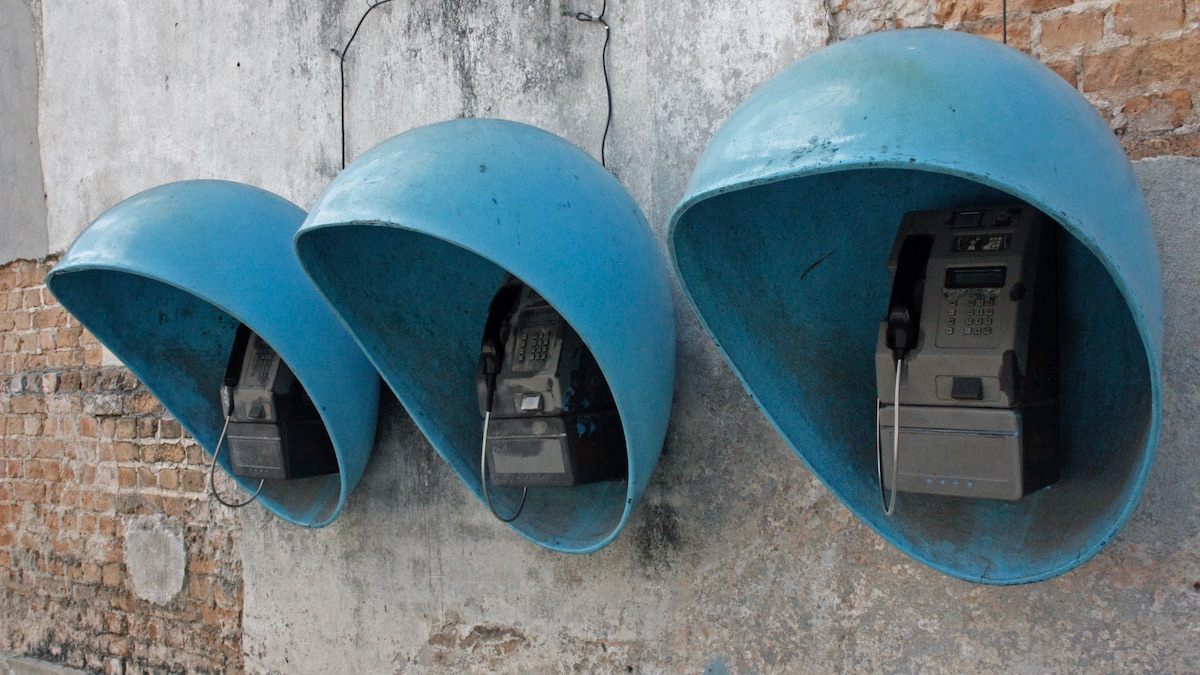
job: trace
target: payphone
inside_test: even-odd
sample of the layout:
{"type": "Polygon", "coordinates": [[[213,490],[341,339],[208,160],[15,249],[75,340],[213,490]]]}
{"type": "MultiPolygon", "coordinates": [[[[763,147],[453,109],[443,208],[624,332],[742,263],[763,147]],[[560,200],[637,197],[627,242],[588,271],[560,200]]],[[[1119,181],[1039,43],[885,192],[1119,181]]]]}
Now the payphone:
{"type": "Polygon", "coordinates": [[[507,275],[491,304],[482,342],[477,388],[480,411],[484,418],[484,436],[480,467],[484,496],[496,517],[507,522],[518,517],[530,487],[572,487],[590,483],[626,479],[628,470],[623,427],[610,389],[591,352],[568,322],[538,293],[512,275],[507,275]],[[501,517],[491,505],[488,475],[496,487],[523,488],[521,507],[510,517],[501,517]]]}
{"type": "Polygon", "coordinates": [[[887,264],[894,280],[886,317],[879,326],[876,351],[877,409],[877,468],[885,514],[893,513],[896,491],[963,497],[1015,500],[1055,482],[1058,475],[1058,426],[1057,225],[1039,210],[1025,206],[912,212],[904,215],[887,264]]]}
{"type": "MultiPolygon", "coordinates": [[[[269,344],[243,324],[239,324],[224,377],[221,398],[226,423],[213,458],[215,469],[222,440],[229,446],[231,474],[246,478],[288,480],[337,473],[338,465],[331,438],[312,400],[289,367],[269,344]]],[[[241,504],[229,504],[216,492],[210,469],[210,484],[216,497],[226,506],[241,506],[253,501],[258,492],[241,504]]]]}

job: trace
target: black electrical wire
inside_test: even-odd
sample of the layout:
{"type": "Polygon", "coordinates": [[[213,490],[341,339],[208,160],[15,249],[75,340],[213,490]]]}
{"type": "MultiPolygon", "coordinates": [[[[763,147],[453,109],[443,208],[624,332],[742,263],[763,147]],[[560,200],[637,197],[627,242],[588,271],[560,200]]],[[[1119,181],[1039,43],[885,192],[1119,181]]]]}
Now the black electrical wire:
{"type": "Polygon", "coordinates": [[[1002,31],[1003,39],[1003,43],[1007,45],[1008,20],[1007,13],[1007,0],[1003,0],[1002,7],[1002,15],[1003,27],[1002,31]]]}
{"type": "Polygon", "coordinates": [[[563,12],[564,16],[574,17],[577,21],[598,23],[602,25],[605,31],[605,39],[603,44],[601,57],[607,104],[607,115],[600,150],[601,162],[606,168],[606,144],[611,124],[613,112],[613,102],[609,74],[607,68],[607,50],[609,46],[611,34],[609,25],[604,18],[607,6],[607,0],[603,0],[601,12],[597,15],[591,15],[584,12],[563,12]]]}
{"type": "Polygon", "coordinates": [[[376,8],[393,0],[375,0],[367,9],[360,18],[344,49],[340,53],[335,49],[331,51],[339,55],[340,61],[340,106],[341,150],[342,169],[346,167],[345,87],[345,60],[348,52],[359,31],[368,15],[376,8]]]}

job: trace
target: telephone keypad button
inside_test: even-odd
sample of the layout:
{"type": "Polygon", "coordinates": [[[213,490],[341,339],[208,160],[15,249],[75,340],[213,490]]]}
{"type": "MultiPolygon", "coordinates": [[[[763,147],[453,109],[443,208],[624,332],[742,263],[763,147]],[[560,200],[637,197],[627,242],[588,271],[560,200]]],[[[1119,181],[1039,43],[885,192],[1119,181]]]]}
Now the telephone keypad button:
{"type": "Polygon", "coordinates": [[[955,316],[956,312],[956,310],[954,309],[949,309],[948,311],[948,315],[952,317],[955,316]]]}
{"type": "Polygon", "coordinates": [[[951,327],[947,327],[946,330],[946,334],[951,335],[953,335],[954,331],[955,330],[951,327]]]}
{"type": "Polygon", "coordinates": [[[989,327],[985,327],[983,330],[984,334],[991,334],[991,328],[989,327]]]}

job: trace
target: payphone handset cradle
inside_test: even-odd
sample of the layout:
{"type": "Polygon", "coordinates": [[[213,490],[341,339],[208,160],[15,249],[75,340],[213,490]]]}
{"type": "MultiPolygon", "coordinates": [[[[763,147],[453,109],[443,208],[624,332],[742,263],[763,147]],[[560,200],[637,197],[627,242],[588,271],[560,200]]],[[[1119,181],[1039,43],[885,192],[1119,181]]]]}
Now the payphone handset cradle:
{"type": "Polygon", "coordinates": [[[886,318],[880,324],[876,350],[877,402],[877,470],[884,513],[892,515],[897,491],[964,497],[1016,500],[1057,480],[1058,413],[1057,254],[1055,223],[1034,208],[1022,206],[913,212],[904,215],[888,262],[893,282],[886,318]],[[882,448],[891,444],[890,458],[882,448]]]}
{"type": "Polygon", "coordinates": [[[524,507],[530,487],[573,487],[591,483],[626,479],[628,472],[623,429],[611,390],[590,350],[562,315],[530,287],[511,274],[506,276],[491,304],[483,335],[476,386],[484,426],[480,460],[480,474],[483,496],[494,516],[507,523],[516,519],[524,507]],[[507,517],[498,514],[491,500],[490,486],[523,489],[517,512],[507,517]]]}

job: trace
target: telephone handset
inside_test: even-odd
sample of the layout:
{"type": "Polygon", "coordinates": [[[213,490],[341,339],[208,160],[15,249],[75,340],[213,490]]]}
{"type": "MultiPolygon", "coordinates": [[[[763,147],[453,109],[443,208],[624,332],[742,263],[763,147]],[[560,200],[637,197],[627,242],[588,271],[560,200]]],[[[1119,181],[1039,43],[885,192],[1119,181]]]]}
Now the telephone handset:
{"type": "Polygon", "coordinates": [[[239,325],[223,382],[222,401],[227,418],[225,437],[229,447],[232,473],[239,477],[286,480],[338,473],[338,466],[330,436],[314,404],[295,375],[270,345],[244,325],[239,325]]]}
{"type": "Polygon", "coordinates": [[[885,513],[892,513],[895,491],[1014,500],[1058,480],[1058,436],[1057,229],[1054,222],[1030,206],[914,212],[904,215],[888,264],[894,281],[886,318],[880,323],[876,354],[877,392],[877,462],[885,513]]]}
{"type": "Polygon", "coordinates": [[[477,383],[480,411],[485,420],[484,442],[481,454],[481,476],[486,497],[490,473],[493,485],[506,488],[570,487],[602,481],[623,480],[628,474],[622,423],[607,382],[589,349],[566,320],[535,291],[516,278],[508,274],[492,302],[483,337],[477,383]]]}

